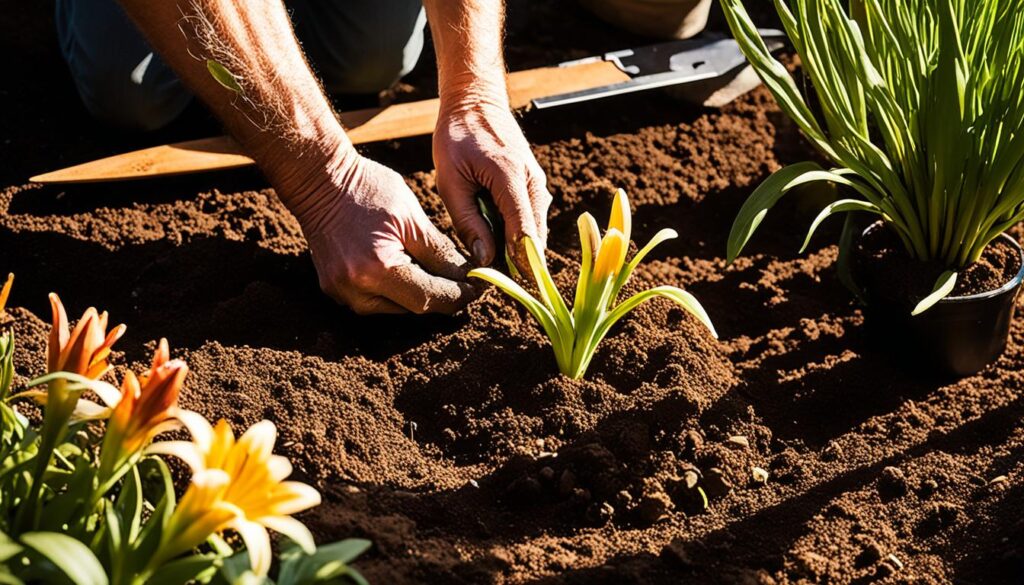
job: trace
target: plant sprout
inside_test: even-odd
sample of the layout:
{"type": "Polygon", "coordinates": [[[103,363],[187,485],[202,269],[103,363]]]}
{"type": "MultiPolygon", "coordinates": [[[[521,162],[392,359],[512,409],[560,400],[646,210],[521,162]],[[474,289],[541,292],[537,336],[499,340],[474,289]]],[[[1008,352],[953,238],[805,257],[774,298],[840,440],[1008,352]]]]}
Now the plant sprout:
{"type": "MultiPolygon", "coordinates": [[[[855,211],[877,214],[900,239],[912,258],[941,263],[945,268],[930,294],[917,305],[912,314],[919,314],[952,292],[959,270],[978,260],[987,244],[1024,217],[1024,48],[1024,0],[988,1],[948,0],[850,0],[848,13],[838,0],[773,0],[820,103],[822,123],[808,106],[786,68],[771,56],[740,0],[721,0],[727,20],[742,50],[783,109],[817,148],[839,167],[828,171],[808,161],[781,169],[764,182],[745,203],[735,221],[728,242],[728,259],[735,259],[770,209],[789,189],[819,180],[850,187],[858,196],[829,204],[812,223],[803,249],[820,223],[832,214],[855,211]]],[[[844,259],[852,236],[852,225],[848,216],[840,250],[844,259]]]]}
{"type": "Polygon", "coordinates": [[[543,253],[533,239],[524,236],[523,243],[540,299],[534,297],[508,276],[489,268],[478,268],[469,272],[470,276],[488,281],[522,304],[539,322],[551,341],[560,372],[574,379],[579,379],[585,374],[598,344],[617,321],[646,300],[659,296],[672,300],[699,319],[717,339],[713,325],[701,305],[691,294],[673,286],[661,286],[635,294],[621,303],[617,302],[620,292],[639,263],[659,243],[677,237],[673,229],[661,229],[627,264],[626,260],[631,234],[631,213],[626,193],[620,189],[615,194],[608,228],[602,240],[597,222],[591,214],[585,212],[578,221],[582,254],[582,264],[571,311],[567,306],[555,285],[544,261],[543,253]]]}

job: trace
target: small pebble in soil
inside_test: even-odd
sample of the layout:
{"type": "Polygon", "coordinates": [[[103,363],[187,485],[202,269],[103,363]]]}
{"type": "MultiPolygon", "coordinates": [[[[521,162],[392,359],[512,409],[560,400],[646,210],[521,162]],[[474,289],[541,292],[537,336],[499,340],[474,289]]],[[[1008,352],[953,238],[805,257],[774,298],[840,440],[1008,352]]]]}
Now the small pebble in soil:
{"type": "Polygon", "coordinates": [[[704,475],[703,482],[705,491],[709,497],[716,498],[727,495],[732,489],[732,485],[722,470],[716,467],[711,467],[704,475]]]}
{"type": "Polygon", "coordinates": [[[691,429],[684,433],[681,441],[684,455],[692,457],[695,453],[703,447],[704,441],[701,435],[696,431],[691,429]]]}
{"type": "Polygon", "coordinates": [[[701,477],[699,471],[693,469],[689,469],[684,472],[683,478],[686,488],[692,490],[697,486],[699,482],[701,477]]]}
{"type": "Polygon", "coordinates": [[[767,483],[769,476],[769,472],[761,467],[754,466],[752,469],[752,478],[755,484],[762,485],[767,483]]]}
{"type": "Polygon", "coordinates": [[[588,507],[585,517],[588,522],[600,526],[606,524],[615,515],[615,509],[609,502],[603,502],[597,503],[595,502],[588,507]]]}
{"type": "Polygon", "coordinates": [[[854,561],[858,567],[867,567],[872,565],[881,560],[884,553],[884,551],[878,543],[873,541],[869,541],[865,543],[863,548],[854,561]]]}
{"type": "Polygon", "coordinates": [[[622,508],[626,508],[632,503],[633,499],[632,495],[629,491],[625,490],[621,490],[616,494],[615,499],[616,505],[622,508]]]}
{"type": "Polygon", "coordinates": [[[737,448],[749,448],[749,441],[746,436],[740,435],[735,435],[728,438],[727,442],[730,447],[737,448]]]}
{"type": "Polygon", "coordinates": [[[642,522],[649,524],[653,524],[665,518],[674,508],[674,504],[672,500],[664,490],[659,481],[649,478],[644,481],[644,485],[642,489],[642,494],[638,501],[636,509],[642,522]]]}
{"type": "Polygon", "coordinates": [[[955,525],[959,521],[961,514],[961,508],[957,505],[950,502],[940,501],[929,505],[927,513],[928,515],[926,522],[934,529],[944,529],[955,525]]]}
{"type": "Polygon", "coordinates": [[[696,566],[698,561],[705,555],[704,547],[698,542],[687,543],[677,538],[663,547],[660,555],[663,560],[680,568],[690,568],[696,566]]]}
{"type": "Polygon", "coordinates": [[[812,551],[800,552],[796,557],[796,567],[801,574],[814,578],[826,574],[831,560],[827,557],[812,551]]]}
{"type": "Polygon", "coordinates": [[[989,481],[989,485],[992,486],[998,485],[1007,482],[1009,478],[1005,475],[999,475],[989,481]]]}
{"type": "Polygon", "coordinates": [[[939,485],[934,479],[928,479],[923,481],[922,481],[918,490],[919,497],[926,499],[932,496],[937,492],[939,485]]]}
{"type": "Polygon", "coordinates": [[[884,564],[890,564],[895,571],[903,570],[905,564],[894,554],[890,554],[885,558],[884,564]]]}
{"type": "Polygon", "coordinates": [[[560,495],[564,497],[571,496],[576,486],[576,477],[574,473],[569,470],[564,470],[559,480],[558,490],[560,495]]]}
{"type": "Polygon", "coordinates": [[[509,487],[507,493],[509,499],[512,503],[519,504],[530,504],[535,502],[542,496],[542,488],[540,482],[536,479],[529,476],[525,476],[514,481],[509,487]]]}
{"type": "Polygon", "coordinates": [[[555,472],[550,466],[546,466],[541,468],[538,474],[541,480],[549,483],[553,481],[555,476],[555,472]]]}
{"type": "Polygon", "coordinates": [[[582,507],[587,505],[591,502],[592,496],[590,491],[584,488],[577,488],[573,490],[570,500],[571,504],[582,507]]]}
{"type": "Polygon", "coordinates": [[[822,458],[826,461],[836,461],[843,457],[843,451],[839,444],[834,441],[830,441],[823,451],[822,458]]]}
{"type": "Polygon", "coordinates": [[[888,466],[883,469],[878,481],[878,492],[883,499],[892,499],[900,497],[906,494],[908,489],[906,477],[900,469],[892,466],[888,466]]]}

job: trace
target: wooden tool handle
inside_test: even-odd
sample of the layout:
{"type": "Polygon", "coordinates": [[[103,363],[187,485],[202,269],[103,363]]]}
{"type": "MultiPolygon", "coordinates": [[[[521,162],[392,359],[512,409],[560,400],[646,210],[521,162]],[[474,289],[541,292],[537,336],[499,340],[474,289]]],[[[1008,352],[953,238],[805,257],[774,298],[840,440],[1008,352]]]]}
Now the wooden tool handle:
{"type": "MultiPolygon", "coordinates": [[[[627,81],[629,77],[609,61],[596,61],[569,67],[549,67],[510,73],[507,79],[511,108],[518,109],[528,106],[534,99],[627,81]]],[[[440,100],[435,98],[426,100],[344,113],[339,117],[353,143],[358,144],[430,134],[435,130],[440,100]]]]}
{"type": "MultiPolygon", "coordinates": [[[[242,167],[255,163],[231,137],[219,136],[149,148],[106,158],[32,177],[30,181],[44,183],[78,183],[145,178],[242,167]]],[[[596,61],[568,67],[549,67],[516,72],[508,75],[510,104],[515,110],[527,106],[534,99],[627,81],[629,77],[610,62],[596,61]]],[[[358,144],[430,134],[434,131],[438,117],[439,99],[426,100],[342,113],[339,118],[352,142],[358,144]]]]}

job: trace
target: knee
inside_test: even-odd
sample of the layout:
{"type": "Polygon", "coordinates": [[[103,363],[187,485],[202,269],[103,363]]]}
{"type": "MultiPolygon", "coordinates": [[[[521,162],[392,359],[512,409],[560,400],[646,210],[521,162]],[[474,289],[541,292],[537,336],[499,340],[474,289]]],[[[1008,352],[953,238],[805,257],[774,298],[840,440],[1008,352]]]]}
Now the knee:
{"type": "Polygon", "coordinates": [[[93,71],[85,73],[80,72],[75,75],[75,82],[84,105],[91,115],[104,122],[127,130],[138,131],[150,131],[164,127],[178,117],[188,104],[191,98],[190,94],[176,79],[162,82],[142,80],[139,84],[123,71],[93,71]]]}
{"type": "Polygon", "coordinates": [[[419,1],[395,0],[388,2],[364,0],[346,2],[296,3],[296,29],[313,64],[322,78],[327,92],[334,94],[358,94],[375,93],[388,88],[415,66],[424,45],[425,14],[419,1]]]}
{"type": "Polygon", "coordinates": [[[413,68],[405,62],[405,54],[401,47],[378,47],[374,50],[362,52],[357,59],[324,75],[326,88],[329,93],[359,94],[376,93],[389,88],[413,68]]]}
{"type": "Polygon", "coordinates": [[[151,130],[166,125],[182,111],[190,100],[190,95],[167,65],[152,50],[115,0],[57,0],[55,19],[60,47],[77,89],[87,110],[101,120],[133,130],[151,130]]]}

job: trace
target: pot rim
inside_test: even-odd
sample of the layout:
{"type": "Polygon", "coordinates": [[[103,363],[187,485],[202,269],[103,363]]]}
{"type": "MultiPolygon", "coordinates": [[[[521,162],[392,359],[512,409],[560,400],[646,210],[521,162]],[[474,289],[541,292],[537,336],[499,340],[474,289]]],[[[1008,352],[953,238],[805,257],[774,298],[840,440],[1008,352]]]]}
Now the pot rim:
{"type": "MultiPolygon", "coordinates": [[[[1021,285],[1024,280],[1024,248],[1004,231],[996,237],[1002,239],[1016,250],[1020,259],[1020,267],[1017,273],[1007,282],[998,288],[988,291],[966,295],[956,296],[950,295],[940,300],[935,304],[954,304],[992,298],[1002,295],[1021,285]]],[[[870,231],[886,224],[884,220],[877,220],[866,227],[861,233],[862,238],[870,231]]]]}

